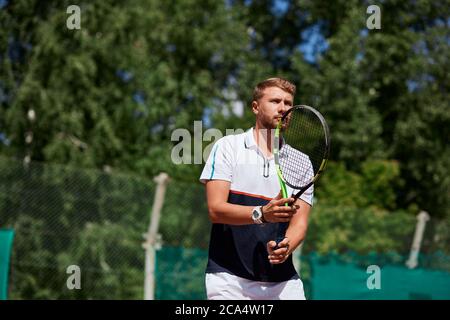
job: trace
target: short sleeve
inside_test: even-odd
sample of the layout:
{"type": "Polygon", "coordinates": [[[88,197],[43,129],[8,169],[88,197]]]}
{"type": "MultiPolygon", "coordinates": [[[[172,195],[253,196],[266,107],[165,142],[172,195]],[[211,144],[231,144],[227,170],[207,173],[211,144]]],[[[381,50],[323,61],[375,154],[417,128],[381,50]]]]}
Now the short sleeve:
{"type": "MultiPolygon", "coordinates": [[[[314,185],[311,185],[299,198],[301,199],[307,203],[312,206],[313,204],[314,185]]],[[[288,186],[287,187],[288,195],[294,195],[299,191],[298,189],[294,189],[288,186]]]]}
{"type": "Polygon", "coordinates": [[[211,152],[201,174],[200,178],[200,182],[205,183],[209,180],[223,180],[231,182],[232,180],[233,156],[233,152],[231,144],[226,140],[226,137],[222,137],[224,138],[219,139],[213,147],[211,152]]]}

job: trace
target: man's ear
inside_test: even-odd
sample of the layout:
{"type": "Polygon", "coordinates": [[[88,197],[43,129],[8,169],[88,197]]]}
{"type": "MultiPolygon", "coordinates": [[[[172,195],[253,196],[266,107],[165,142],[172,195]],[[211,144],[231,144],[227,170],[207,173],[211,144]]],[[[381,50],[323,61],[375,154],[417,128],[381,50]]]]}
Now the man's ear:
{"type": "Polygon", "coordinates": [[[257,101],[253,100],[251,104],[253,113],[256,115],[259,113],[259,105],[257,101]]]}

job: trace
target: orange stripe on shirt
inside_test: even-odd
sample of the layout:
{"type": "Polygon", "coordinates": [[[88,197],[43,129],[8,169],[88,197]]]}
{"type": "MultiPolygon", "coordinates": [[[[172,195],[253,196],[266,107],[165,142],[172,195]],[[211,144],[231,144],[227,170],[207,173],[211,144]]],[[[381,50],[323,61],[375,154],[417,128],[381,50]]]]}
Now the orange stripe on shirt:
{"type": "Polygon", "coordinates": [[[240,191],[230,190],[230,193],[237,194],[245,195],[248,196],[256,198],[258,198],[270,201],[271,200],[274,198],[271,198],[260,195],[252,194],[240,191]]]}

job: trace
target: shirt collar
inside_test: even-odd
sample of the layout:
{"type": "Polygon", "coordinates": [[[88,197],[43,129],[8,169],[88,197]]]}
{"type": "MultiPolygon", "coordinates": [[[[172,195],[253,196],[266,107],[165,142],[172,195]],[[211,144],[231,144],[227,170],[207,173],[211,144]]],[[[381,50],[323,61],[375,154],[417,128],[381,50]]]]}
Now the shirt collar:
{"type": "Polygon", "coordinates": [[[244,139],[245,147],[249,149],[250,148],[256,148],[257,146],[254,137],[254,128],[252,127],[245,133],[245,137],[244,139]]]}

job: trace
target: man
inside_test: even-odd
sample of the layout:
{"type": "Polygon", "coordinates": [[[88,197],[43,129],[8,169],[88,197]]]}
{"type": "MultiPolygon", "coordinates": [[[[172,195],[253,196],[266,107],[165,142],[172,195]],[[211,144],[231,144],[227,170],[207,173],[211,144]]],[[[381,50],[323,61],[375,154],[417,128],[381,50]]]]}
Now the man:
{"type": "MultiPolygon", "coordinates": [[[[308,189],[294,204],[292,198],[282,198],[273,156],[273,132],[282,116],[292,106],[295,93],[295,86],[286,80],[279,78],[270,78],[260,83],[255,87],[251,106],[256,118],[255,126],[242,134],[226,136],[218,140],[214,146],[200,178],[201,182],[205,183],[209,217],[213,224],[211,232],[208,261],[206,272],[206,289],[208,299],[231,299],[235,300],[254,299],[262,300],[285,299],[297,300],[305,299],[302,283],[293,265],[291,253],[305,238],[312,199],[312,188],[308,189]],[[285,239],[277,245],[275,241],[279,222],[289,222],[285,239]]],[[[294,190],[288,188],[289,195],[294,190]]]]}

